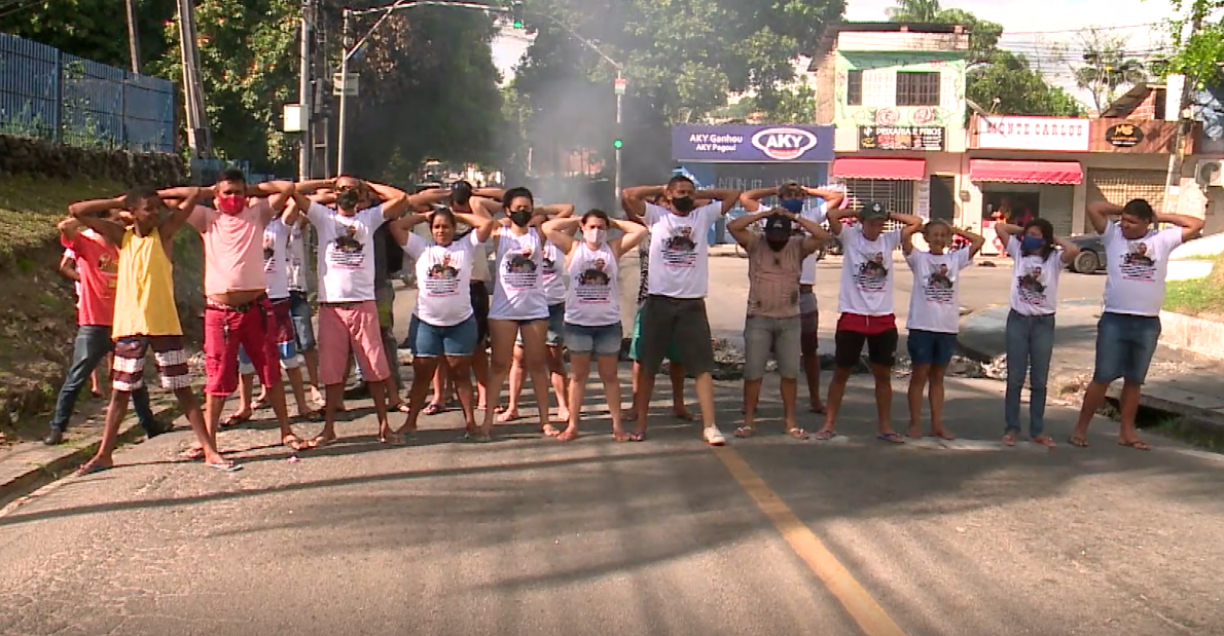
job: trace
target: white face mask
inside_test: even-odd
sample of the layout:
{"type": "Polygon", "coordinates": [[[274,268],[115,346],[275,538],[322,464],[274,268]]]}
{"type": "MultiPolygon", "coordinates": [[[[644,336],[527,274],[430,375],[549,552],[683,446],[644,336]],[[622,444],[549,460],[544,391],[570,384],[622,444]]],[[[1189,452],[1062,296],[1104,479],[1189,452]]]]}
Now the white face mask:
{"type": "Polygon", "coordinates": [[[583,228],[583,235],[586,242],[593,245],[602,245],[606,238],[607,230],[600,228],[583,228]]]}

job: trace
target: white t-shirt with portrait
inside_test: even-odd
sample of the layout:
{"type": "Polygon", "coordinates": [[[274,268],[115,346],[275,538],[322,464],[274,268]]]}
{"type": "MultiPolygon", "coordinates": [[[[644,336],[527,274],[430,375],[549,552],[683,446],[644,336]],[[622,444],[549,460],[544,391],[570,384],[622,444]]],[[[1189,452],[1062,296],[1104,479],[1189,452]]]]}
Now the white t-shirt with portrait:
{"type": "MultiPolygon", "coordinates": [[[[803,259],[800,280],[800,285],[814,285],[816,281],[817,261],[817,253],[814,253],[803,259]]],[[[805,206],[800,215],[818,224],[823,224],[827,219],[827,203],[822,200],[818,204],[805,206]]],[[[796,228],[805,236],[809,233],[796,223],[796,228]]]]}
{"type": "Polygon", "coordinates": [[[1182,244],[1182,228],[1149,231],[1142,239],[1130,240],[1123,236],[1118,222],[1110,221],[1101,237],[1106,252],[1107,268],[1107,279],[1104,297],[1106,312],[1143,316],[1159,316],[1166,292],[1166,280],[1169,254],[1182,244]]]}
{"type": "Polygon", "coordinates": [[[1021,315],[1032,316],[1053,315],[1057,309],[1058,287],[1061,272],[1064,266],[1062,260],[1062,250],[1053,249],[1047,259],[1042,259],[1039,254],[1021,256],[1021,237],[1013,236],[1007,243],[1007,253],[1015,261],[1011,284],[1010,299],[1011,308],[1021,315]]]}
{"type": "Polygon", "coordinates": [[[915,249],[905,258],[914,276],[907,321],[907,329],[953,334],[959,333],[959,271],[972,265],[969,249],[962,249],[937,255],[915,249]]]}
{"type": "Polygon", "coordinates": [[[288,247],[287,279],[290,291],[308,292],[307,262],[305,252],[305,238],[302,225],[299,223],[290,228],[288,247]]]}
{"type": "Polygon", "coordinates": [[[516,236],[510,228],[502,228],[497,239],[496,263],[497,271],[491,302],[490,318],[500,320],[546,320],[549,314],[540,271],[542,267],[543,239],[536,228],[529,228],[523,236],[516,236]]]}
{"type": "Polygon", "coordinates": [[[565,256],[551,241],[547,241],[544,246],[541,272],[547,304],[551,306],[564,303],[566,299],[567,289],[567,275],[565,261],[565,256]]]}
{"type": "Polygon", "coordinates": [[[290,228],[279,218],[275,218],[264,228],[263,243],[264,272],[267,279],[267,293],[269,298],[273,300],[289,298],[289,255],[288,246],[290,235],[290,228]]]}
{"type": "Polygon", "coordinates": [[[863,234],[860,226],[843,227],[840,237],[844,255],[839,296],[839,312],[868,316],[887,316],[895,313],[893,252],[900,245],[901,229],[883,232],[874,240],[868,240],[863,234]]]}
{"type": "Polygon", "coordinates": [[[683,299],[705,298],[708,294],[708,271],[709,249],[707,240],[709,230],[722,214],[722,202],[715,202],[693,210],[686,216],[678,216],[665,208],[648,203],[644,220],[650,231],[648,285],[650,294],[683,299]]]}
{"type": "Polygon", "coordinates": [[[375,266],[373,234],[385,221],[382,205],[362,210],[351,217],[313,201],[308,211],[308,219],[315,228],[318,236],[318,273],[319,279],[318,300],[322,303],[375,301],[375,266]]]}
{"type": "Polygon", "coordinates": [[[473,315],[473,310],[469,286],[479,243],[476,231],[458,239],[443,247],[412,232],[403,248],[404,252],[415,260],[415,268],[418,290],[417,305],[413,313],[422,321],[432,326],[449,327],[460,324],[473,315]]]}

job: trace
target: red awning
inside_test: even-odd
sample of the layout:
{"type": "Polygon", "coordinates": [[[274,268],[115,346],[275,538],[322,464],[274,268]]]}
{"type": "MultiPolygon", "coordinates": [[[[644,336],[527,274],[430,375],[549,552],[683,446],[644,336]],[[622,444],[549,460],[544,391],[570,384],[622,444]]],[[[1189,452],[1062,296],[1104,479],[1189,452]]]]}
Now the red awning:
{"type": "Polygon", "coordinates": [[[832,168],[832,176],[838,178],[861,179],[909,180],[921,180],[925,178],[925,159],[876,158],[844,157],[835,159],[832,168]]]}
{"type": "Polygon", "coordinates": [[[970,159],[970,180],[976,182],[1003,182],[1066,185],[1079,185],[1082,181],[1083,175],[1080,163],[1071,162],[1018,161],[1002,160],[970,159]]]}

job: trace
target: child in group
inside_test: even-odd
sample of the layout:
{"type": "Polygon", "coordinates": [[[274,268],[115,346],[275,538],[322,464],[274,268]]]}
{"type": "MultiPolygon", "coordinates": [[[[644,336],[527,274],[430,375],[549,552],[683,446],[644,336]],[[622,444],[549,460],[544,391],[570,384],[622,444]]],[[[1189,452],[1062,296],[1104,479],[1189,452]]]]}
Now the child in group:
{"type": "Polygon", "coordinates": [[[953,227],[943,220],[932,220],[921,226],[906,226],[902,232],[902,250],[914,276],[907,322],[907,346],[912,366],[908,395],[910,418],[908,433],[909,438],[921,438],[922,397],[928,385],[931,414],[930,436],[947,440],[955,439],[954,435],[943,426],[944,376],[956,347],[959,328],[959,272],[970,265],[986,240],[979,235],[953,227]],[[928,251],[915,249],[912,236],[921,231],[928,246],[928,251]],[[954,235],[968,240],[969,246],[949,252],[954,235]]]}
{"type": "Polygon", "coordinates": [[[1056,442],[1044,433],[1044,418],[1050,362],[1053,354],[1059,277],[1062,271],[1079,254],[1079,247],[1056,235],[1050,222],[1041,218],[1028,221],[1023,227],[1000,222],[994,226],[1005,252],[1015,261],[1010,294],[1010,310],[1006,326],[1007,383],[1005,402],[1006,429],[1003,443],[1007,446],[1014,446],[1020,433],[1020,394],[1027,374],[1030,380],[1030,437],[1033,442],[1051,448],[1056,447],[1056,442]]]}

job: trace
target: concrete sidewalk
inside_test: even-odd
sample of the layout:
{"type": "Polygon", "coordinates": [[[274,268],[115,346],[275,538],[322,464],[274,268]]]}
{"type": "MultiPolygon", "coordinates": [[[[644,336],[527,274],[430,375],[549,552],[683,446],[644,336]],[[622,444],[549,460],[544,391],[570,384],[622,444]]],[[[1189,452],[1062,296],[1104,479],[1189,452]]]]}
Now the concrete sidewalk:
{"type": "MultiPolygon", "coordinates": [[[[1160,346],[1153,360],[1141,400],[1143,406],[1213,425],[1224,433],[1224,362],[1195,356],[1188,352],[1160,346]]],[[[1051,365],[1050,384],[1051,400],[1062,396],[1078,403],[1080,393],[1091,379],[1094,367],[1097,325],[1102,309],[1100,299],[1082,299],[1060,302],[1056,316],[1055,351],[1051,365]]],[[[1005,372],[1006,350],[1005,330],[1009,307],[1004,305],[973,313],[962,319],[959,342],[963,354],[985,364],[990,364],[1005,372]]],[[[1110,396],[1116,399],[1122,386],[1119,382],[1110,387],[1110,396]]]]}

